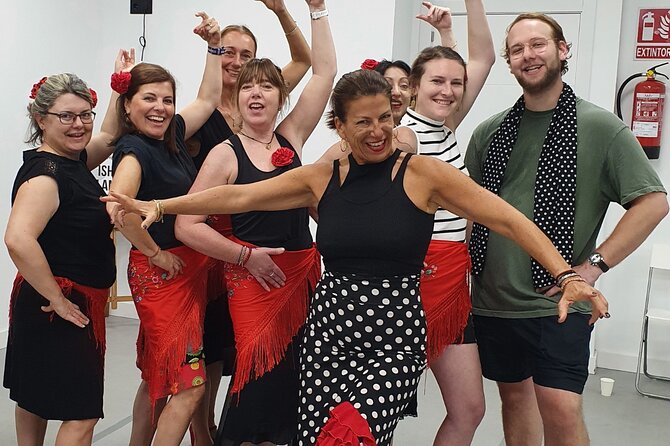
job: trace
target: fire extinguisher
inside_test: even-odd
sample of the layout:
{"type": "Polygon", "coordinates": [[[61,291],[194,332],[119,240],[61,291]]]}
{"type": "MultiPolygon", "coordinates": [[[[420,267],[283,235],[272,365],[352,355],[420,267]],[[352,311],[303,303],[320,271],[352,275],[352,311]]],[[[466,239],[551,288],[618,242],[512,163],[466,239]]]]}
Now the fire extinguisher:
{"type": "Polygon", "coordinates": [[[637,77],[646,77],[646,79],[636,84],[634,91],[631,127],[632,132],[637,138],[649,159],[659,159],[662,128],[663,109],[665,94],[665,84],[661,81],[656,79],[657,74],[669,79],[665,74],[657,72],[657,68],[670,63],[666,62],[650,68],[644,73],[637,73],[627,78],[620,87],[617,94],[616,109],[618,117],[622,120],[621,105],[621,98],[623,90],[628,83],[637,77]]]}

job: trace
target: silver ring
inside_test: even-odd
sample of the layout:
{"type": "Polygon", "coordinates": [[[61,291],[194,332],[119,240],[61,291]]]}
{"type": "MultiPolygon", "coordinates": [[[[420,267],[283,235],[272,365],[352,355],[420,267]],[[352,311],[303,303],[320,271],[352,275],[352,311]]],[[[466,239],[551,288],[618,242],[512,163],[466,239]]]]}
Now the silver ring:
{"type": "Polygon", "coordinates": [[[275,273],[274,271],[270,273],[269,276],[272,277],[276,274],[275,273]]]}

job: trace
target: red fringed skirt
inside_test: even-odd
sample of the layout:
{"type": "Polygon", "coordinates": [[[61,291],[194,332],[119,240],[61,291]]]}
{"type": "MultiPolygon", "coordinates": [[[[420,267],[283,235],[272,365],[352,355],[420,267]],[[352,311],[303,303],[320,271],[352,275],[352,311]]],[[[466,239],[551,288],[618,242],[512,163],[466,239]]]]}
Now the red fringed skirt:
{"type": "Polygon", "coordinates": [[[442,353],[445,348],[462,337],[471,309],[469,287],[470,257],[465,243],[439,240],[431,240],[425,259],[425,265],[421,275],[420,284],[421,296],[427,323],[427,352],[429,364],[442,353]]]}
{"type": "Polygon", "coordinates": [[[77,284],[66,278],[55,277],[65,297],[77,305],[90,320],[89,324],[83,329],[61,318],[54,312],[46,313],[41,310],[41,306],[48,306],[49,302],[32,287],[21,275],[17,275],[11,295],[9,336],[7,348],[4,375],[4,386],[10,390],[10,398],[24,409],[44,419],[61,420],[78,420],[103,418],[103,399],[105,332],[104,308],[108,297],[108,289],[99,289],[77,284]]]}
{"type": "Polygon", "coordinates": [[[166,279],[166,271],[156,266],[151,266],[147,257],[137,250],[131,250],[128,271],[128,280],[140,322],[140,326],[137,343],[137,365],[149,387],[149,393],[153,404],[157,399],[177,393],[182,390],[204,383],[205,377],[204,361],[196,356],[202,348],[203,323],[206,304],[207,276],[212,263],[210,258],[185,246],[181,246],[167,250],[182,259],[185,264],[181,274],[169,280],[166,279]]]}

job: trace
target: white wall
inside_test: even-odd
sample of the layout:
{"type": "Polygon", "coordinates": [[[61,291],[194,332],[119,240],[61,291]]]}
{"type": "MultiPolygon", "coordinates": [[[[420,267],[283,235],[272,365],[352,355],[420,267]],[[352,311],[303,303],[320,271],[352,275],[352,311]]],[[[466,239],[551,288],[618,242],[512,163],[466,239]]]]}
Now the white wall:
{"type": "MultiPolygon", "coordinates": [[[[635,369],[638,350],[651,247],[652,243],[670,243],[670,219],[665,219],[644,244],[623,263],[603,276],[599,285],[610,303],[612,318],[604,323],[599,324],[597,334],[598,366],[631,371],[635,369]]],[[[623,7],[619,53],[619,67],[617,77],[617,87],[630,75],[663,62],[658,60],[635,61],[634,55],[637,28],[638,12],[639,8],[669,8],[666,0],[623,0],[623,7]]],[[[667,355],[670,350],[670,323],[652,326],[652,340],[656,348],[650,350],[651,365],[656,367],[655,371],[670,374],[670,362],[667,355]]],[[[664,114],[665,130],[662,140],[660,159],[651,161],[659,174],[666,187],[670,187],[670,138],[669,131],[670,107],[666,107],[664,114]]],[[[652,291],[652,297],[658,306],[670,309],[670,274],[659,274],[652,291]]],[[[622,100],[622,109],[625,122],[629,125],[632,106],[632,91],[639,78],[628,85],[622,100]]],[[[607,235],[612,231],[622,212],[618,206],[610,210],[601,235],[607,235]]],[[[659,69],[670,76],[670,69],[659,69]]],[[[598,67],[594,66],[594,71],[598,72],[598,67]]]]}
{"type": "MultiPolygon", "coordinates": [[[[76,72],[100,93],[100,112],[109,98],[108,85],[114,57],[119,47],[137,46],[137,38],[141,32],[142,16],[129,15],[129,2],[78,2],[67,0],[56,3],[33,0],[18,2],[1,2],[0,7],[4,24],[3,38],[0,42],[0,56],[4,62],[0,75],[0,87],[4,105],[0,110],[0,136],[5,162],[0,165],[0,227],[4,228],[10,207],[9,196],[13,179],[20,163],[27,124],[25,110],[31,85],[44,75],[66,71],[76,72]]],[[[417,8],[410,0],[365,0],[331,0],[329,5],[340,74],[356,69],[364,58],[403,58],[410,62],[418,49],[412,49],[410,43],[419,41],[410,24],[417,8]]],[[[590,76],[585,79],[589,89],[579,92],[603,107],[612,109],[615,88],[628,75],[655,65],[655,61],[634,61],[632,55],[638,7],[664,8],[668,4],[662,0],[600,0],[584,1],[584,15],[590,20],[581,23],[584,34],[593,31],[590,76]],[[612,42],[617,42],[621,31],[621,48],[618,54],[612,42]],[[614,75],[617,57],[621,60],[617,80],[614,75]]],[[[670,220],[662,223],[650,239],[625,262],[604,276],[599,284],[611,304],[613,319],[599,323],[595,335],[599,366],[632,371],[635,365],[651,242],[659,241],[670,243],[670,220]]],[[[154,1],[154,14],[147,16],[147,48],[144,60],[163,64],[175,74],[179,84],[178,101],[182,106],[195,96],[204,60],[204,44],[190,32],[196,22],[193,9],[185,2],[174,0],[154,1]]],[[[259,3],[253,2],[222,2],[218,0],[201,0],[197,5],[225,23],[243,23],[249,25],[259,38],[259,56],[270,56],[281,65],[288,61],[288,52],[282,32],[274,16],[259,3]]],[[[7,327],[6,310],[15,269],[4,249],[0,251],[0,347],[4,346],[7,327]]],[[[305,162],[314,161],[325,147],[335,140],[334,134],[320,125],[305,148],[305,162]]],[[[667,123],[660,160],[653,161],[666,185],[670,185],[670,129],[667,123]]],[[[303,0],[285,0],[304,33],[309,36],[309,20],[303,0]]],[[[669,306],[667,296],[670,277],[661,275],[654,296],[669,306]]],[[[622,212],[614,207],[606,220],[602,234],[610,233],[622,212]]],[[[670,327],[659,327],[658,338],[666,353],[670,348],[670,327]]],[[[630,114],[630,95],[624,98],[624,110],[630,114]]],[[[656,348],[651,357],[662,358],[660,350],[656,348]]],[[[498,3],[487,0],[488,6],[498,3]]],[[[298,99],[294,92],[292,102],[298,99]]]]}
{"type": "MultiPolygon", "coordinates": [[[[3,37],[0,41],[0,56],[3,63],[0,72],[0,95],[3,99],[3,106],[0,110],[0,145],[3,149],[3,162],[0,166],[0,228],[4,228],[10,211],[10,191],[17,170],[21,163],[21,151],[28,147],[23,143],[28,122],[25,113],[31,85],[45,75],[68,71],[76,73],[97,90],[100,100],[97,112],[103,111],[109,98],[109,78],[118,48],[135,46],[139,54],[138,37],[141,33],[142,15],[129,15],[129,1],[87,2],[68,0],[53,2],[24,0],[19,2],[0,2],[0,14],[3,18],[3,37]]],[[[241,1],[201,0],[194,6],[179,0],[153,1],[153,14],[147,16],[145,61],[159,63],[171,70],[178,82],[178,109],[194,98],[201,78],[205,55],[205,44],[191,32],[198,20],[192,15],[200,8],[225,24],[234,23],[247,24],[259,38],[259,56],[272,57],[280,66],[289,61],[289,54],[283,33],[274,15],[260,3],[247,0],[241,1]]],[[[331,0],[328,5],[338,56],[339,74],[357,69],[364,58],[380,56],[390,57],[392,53],[393,29],[395,5],[387,0],[331,0]]],[[[8,323],[7,314],[11,285],[16,271],[4,249],[0,249],[0,348],[5,346],[8,323]]],[[[306,145],[304,156],[306,163],[315,160],[325,148],[335,141],[335,135],[321,124],[306,145]]],[[[301,0],[285,0],[290,11],[309,40],[310,21],[305,2],[301,0]]],[[[299,87],[292,95],[292,103],[297,101],[299,87]]]]}

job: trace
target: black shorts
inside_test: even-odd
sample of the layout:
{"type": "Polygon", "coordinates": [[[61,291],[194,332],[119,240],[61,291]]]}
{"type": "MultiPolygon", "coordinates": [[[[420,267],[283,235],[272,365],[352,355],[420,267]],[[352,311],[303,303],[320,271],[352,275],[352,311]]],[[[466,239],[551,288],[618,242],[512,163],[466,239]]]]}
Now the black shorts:
{"type": "Polygon", "coordinates": [[[570,313],[564,323],[559,324],[556,316],[522,319],[514,319],[479,316],[474,316],[475,328],[483,374],[487,379],[505,383],[516,383],[532,377],[535,384],[547,387],[565,390],[581,394],[588,377],[589,347],[590,338],[593,327],[587,323],[591,316],[578,313],[570,313]]]}
{"type": "Polygon", "coordinates": [[[477,342],[473,318],[473,314],[470,314],[466,325],[464,329],[462,337],[459,336],[452,344],[453,345],[472,344],[476,344],[477,342]]]}

